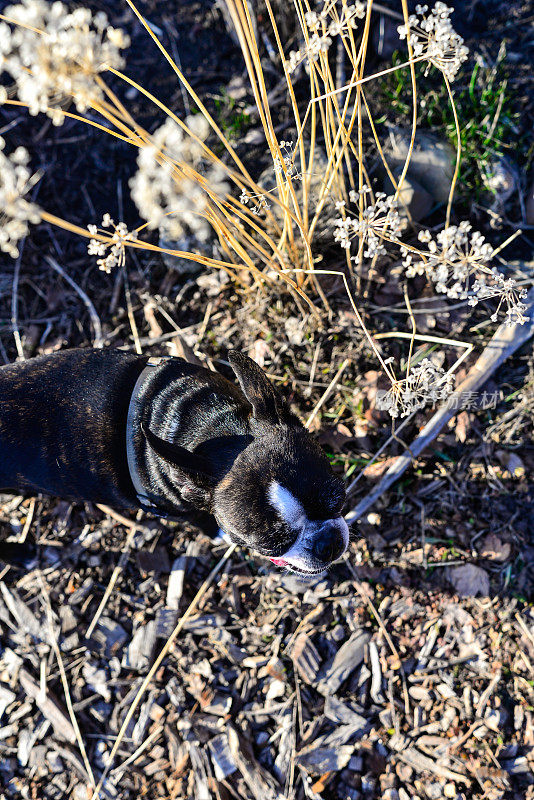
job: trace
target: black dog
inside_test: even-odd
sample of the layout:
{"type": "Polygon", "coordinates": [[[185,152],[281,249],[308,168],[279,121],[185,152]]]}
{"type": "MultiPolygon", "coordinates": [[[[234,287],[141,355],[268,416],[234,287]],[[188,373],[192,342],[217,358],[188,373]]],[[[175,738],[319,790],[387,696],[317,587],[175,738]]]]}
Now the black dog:
{"type": "Polygon", "coordinates": [[[348,541],[348,528],[341,515],[345,494],[342,481],[334,475],[325,455],[289,409],[257,364],[234,350],[228,357],[241,389],[220,375],[177,358],[149,358],[112,349],[100,350],[78,349],[0,367],[0,489],[56,495],[70,500],[100,502],[123,510],[140,507],[160,515],[177,515],[189,504],[212,513],[223,531],[234,541],[253,548],[280,565],[307,574],[320,572],[345,551],[348,541]]]}

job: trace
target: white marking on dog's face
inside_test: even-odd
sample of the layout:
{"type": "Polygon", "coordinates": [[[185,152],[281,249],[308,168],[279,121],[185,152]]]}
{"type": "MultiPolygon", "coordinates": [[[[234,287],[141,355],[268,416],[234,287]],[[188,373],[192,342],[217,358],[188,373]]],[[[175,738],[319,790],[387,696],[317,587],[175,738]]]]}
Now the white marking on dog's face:
{"type": "Polygon", "coordinates": [[[268,494],[270,502],[275,508],[282,519],[293,529],[297,529],[305,525],[307,518],[303,507],[299,500],[287,489],[274,480],[269,486],[268,494]]]}
{"type": "Polygon", "coordinates": [[[301,573],[312,574],[319,574],[325,571],[325,565],[320,563],[313,555],[313,543],[326,530],[337,529],[343,541],[343,553],[346,549],[349,541],[349,531],[347,523],[341,516],[326,520],[309,520],[301,503],[290,491],[274,480],[269,486],[268,495],[271,503],[277,511],[283,521],[297,534],[295,542],[285,553],[278,557],[270,559],[275,565],[285,567],[301,573]]]}

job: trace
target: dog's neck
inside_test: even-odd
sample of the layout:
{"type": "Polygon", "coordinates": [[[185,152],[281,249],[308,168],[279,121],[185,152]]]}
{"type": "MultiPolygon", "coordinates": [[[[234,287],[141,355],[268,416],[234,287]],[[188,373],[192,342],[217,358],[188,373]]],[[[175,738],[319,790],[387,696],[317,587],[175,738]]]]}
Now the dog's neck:
{"type": "Polygon", "coordinates": [[[221,480],[231,467],[237,457],[252,440],[249,421],[250,407],[239,390],[216,374],[182,361],[172,359],[163,363],[149,373],[137,393],[131,421],[131,434],[134,446],[135,467],[146,497],[169,514],[177,514],[184,510],[181,492],[180,474],[165,462],[150,448],[141,431],[141,423],[159,437],[204,457],[208,462],[217,481],[221,480]]]}

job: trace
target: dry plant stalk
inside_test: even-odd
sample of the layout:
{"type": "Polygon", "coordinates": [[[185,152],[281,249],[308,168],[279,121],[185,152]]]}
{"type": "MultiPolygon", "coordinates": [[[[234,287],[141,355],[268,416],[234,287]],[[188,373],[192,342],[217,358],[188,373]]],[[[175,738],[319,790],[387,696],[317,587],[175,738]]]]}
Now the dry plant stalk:
{"type": "MultiPolygon", "coordinates": [[[[403,24],[399,28],[400,37],[406,39],[408,58],[403,64],[364,77],[373,2],[327,0],[315,11],[306,0],[294,0],[293,9],[302,40],[298,50],[287,53],[269,0],[266,4],[293,120],[294,139],[278,140],[254,25],[246,0],[225,0],[238,37],[273,170],[272,188],[268,189],[252,175],[177,64],[131,0],[126,1],[201,114],[181,118],[143,86],[126,75],[121,51],[129,46],[128,37],[108,24],[106,15],[79,8],[71,13],[60,3],[26,0],[6,7],[0,18],[4,70],[14,79],[18,96],[0,87],[0,102],[47,114],[59,126],[67,116],[93,126],[137,148],[139,170],[130,182],[132,196],[146,222],[131,231],[104,212],[101,227],[92,222],[84,229],[47,212],[24,199],[35,180],[22,147],[7,157],[0,149],[0,247],[16,257],[18,241],[28,233],[28,223],[43,220],[90,239],[89,250],[105,272],[125,264],[127,247],[166,253],[227,272],[237,284],[282,285],[297,299],[305,302],[320,323],[320,306],[332,313],[321,285],[314,240],[319,225],[334,227],[333,236],[345,252],[342,274],[348,294],[350,282],[358,286],[365,262],[372,262],[391,249],[401,248],[407,277],[422,273],[449,297],[468,298],[471,303],[496,296],[509,324],[525,321],[524,291],[488,265],[494,252],[467,223],[450,226],[452,201],[461,157],[460,137],[444,228],[435,238],[427,231],[419,235],[423,248],[402,241],[397,209],[399,194],[408,169],[417,129],[417,89],[414,65],[420,61],[441,71],[460,133],[451,85],[468,51],[450,24],[451,10],[440,1],[429,12],[425,5],[409,16],[406,0],[401,0],[403,24]],[[398,69],[409,69],[413,98],[410,146],[397,183],[388,164],[366,98],[367,85],[398,69]],[[164,123],[151,134],[140,125],[105,80],[106,72],[138,90],[163,113],[164,123]],[[372,192],[364,156],[362,113],[366,111],[377,150],[396,192],[390,197],[372,192]],[[218,240],[220,257],[158,246],[140,238],[147,230],[159,229],[168,240],[179,242],[184,231],[193,232],[200,244],[210,236],[218,240]],[[328,52],[336,40],[348,80],[340,86],[328,52]],[[296,99],[295,82],[306,71],[310,99],[305,110],[296,99]],[[217,141],[224,153],[219,157],[209,143],[217,141]]],[[[399,415],[399,397],[416,384],[429,401],[448,391],[444,375],[435,371],[430,362],[413,374],[409,357],[403,380],[384,361],[351,297],[358,321],[391,384],[390,414],[399,415]]],[[[407,414],[413,406],[401,401],[400,410],[407,414]]]]}

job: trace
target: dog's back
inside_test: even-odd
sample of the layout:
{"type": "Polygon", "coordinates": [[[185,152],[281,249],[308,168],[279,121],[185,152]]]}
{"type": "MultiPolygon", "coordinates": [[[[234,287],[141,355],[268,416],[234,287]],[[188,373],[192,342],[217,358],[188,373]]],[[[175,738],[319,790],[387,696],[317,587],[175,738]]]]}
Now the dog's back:
{"type": "Polygon", "coordinates": [[[125,424],[129,402],[134,385],[146,362],[141,356],[112,349],[104,350],[87,349],[66,351],[0,367],[0,489],[51,493],[73,499],[86,498],[120,507],[136,505],[125,459],[125,424]]]}

